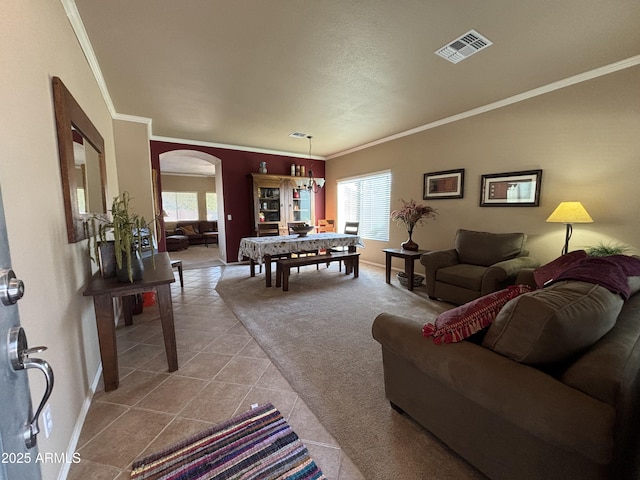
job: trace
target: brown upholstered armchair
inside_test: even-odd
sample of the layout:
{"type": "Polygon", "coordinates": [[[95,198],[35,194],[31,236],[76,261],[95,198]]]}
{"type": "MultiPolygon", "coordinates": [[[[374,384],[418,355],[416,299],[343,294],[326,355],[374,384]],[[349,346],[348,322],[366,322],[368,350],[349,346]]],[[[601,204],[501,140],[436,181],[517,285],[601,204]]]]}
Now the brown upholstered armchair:
{"type": "Polygon", "coordinates": [[[524,268],[534,268],[540,265],[538,261],[528,256],[528,252],[525,248],[526,233],[503,233],[499,234],[458,229],[455,239],[455,248],[428,252],[421,256],[421,263],[425,266],[427,295],[431,298],[438,299],[460,305],[513,284],[519,271],[524,268]]]}

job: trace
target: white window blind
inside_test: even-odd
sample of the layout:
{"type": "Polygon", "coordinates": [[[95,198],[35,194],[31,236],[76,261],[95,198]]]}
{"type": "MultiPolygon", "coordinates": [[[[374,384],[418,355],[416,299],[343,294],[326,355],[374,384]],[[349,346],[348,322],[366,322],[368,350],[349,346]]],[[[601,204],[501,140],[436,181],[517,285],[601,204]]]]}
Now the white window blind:
{"type": "Polygon", "coordinates": [[[338,231],[344,231],[345,221],[359,221],[359,235],[364,239],[384,241],[389,241],[390,194],[391,190],[391,172],[387,171],[338,181],[338,231]]]}

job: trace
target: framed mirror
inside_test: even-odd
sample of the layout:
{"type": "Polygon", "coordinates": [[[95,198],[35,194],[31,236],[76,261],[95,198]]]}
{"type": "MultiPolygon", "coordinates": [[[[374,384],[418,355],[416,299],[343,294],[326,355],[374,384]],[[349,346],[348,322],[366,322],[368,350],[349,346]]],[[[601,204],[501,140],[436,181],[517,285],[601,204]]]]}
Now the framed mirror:
{"type": "Polygon", "coordinates": [[[87,238],[83,223],[91,214],[107,214],[107,196],[106,169],[103,138],[63,83],[58,77],[53,77],[52,82],[63,193],[68,239],[71,244],[87,238]]]}

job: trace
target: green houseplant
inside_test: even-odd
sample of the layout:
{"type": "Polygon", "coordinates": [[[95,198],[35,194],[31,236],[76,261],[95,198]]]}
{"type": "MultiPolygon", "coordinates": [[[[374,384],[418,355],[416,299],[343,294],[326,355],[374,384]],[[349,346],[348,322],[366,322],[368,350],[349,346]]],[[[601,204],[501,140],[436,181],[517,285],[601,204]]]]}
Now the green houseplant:
{"type": "Polygon", "coordinates": [[[629,246],[619,243],[615,243],[611,242],[607,243],[600,241],[597,245],[588,247],[585,250],[588,255],[592,257],[602,257],[611,255],[626,254],[629,250],[629,246]]]}
{"type": "MultiPolygon", "coordinates": [[[[121,193],[118,197],[114,197],[111,210],[111,219],[98,215],[92,215],[85,224],[89,240],[89,256],[94,262],[98,263],[100,243],[113,240],[116,265],[116,270],[119,280],[133,282],[142,278],[142,264],[141,255],[147,238],[151,246],[153,243],[152,222],[147,222],[144,217],[129,211],[130,195],[127,191],[121,193]]],[[[151,250],[153,256],[153,248],[151,250]]]]}

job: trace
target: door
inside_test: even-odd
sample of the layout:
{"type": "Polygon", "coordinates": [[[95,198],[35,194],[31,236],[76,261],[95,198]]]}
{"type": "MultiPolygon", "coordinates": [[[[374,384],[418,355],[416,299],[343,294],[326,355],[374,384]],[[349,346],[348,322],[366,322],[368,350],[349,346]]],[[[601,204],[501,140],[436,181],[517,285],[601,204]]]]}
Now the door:
{"type": "Polygon", "coordinates": [[[40,480],[41,476],[36,439],[38,428],[38,421],[37,417],[48,399],[53,383],[53,375],[47,362],[36,358],[29,358],[30,355],[45,348],[27,349],[26,336],[20,326],[20,319],[16,303],[25,291],[21,281],[16,279],[11,268],[11,263],[1,191],[0,193],[0,407],[2,411],[0,418],[0,480],[40,480]],[[32,406],[27,371],[33,367],[44,373],[47,385],[45,394],[34,416],[32,412],[32,406]]]}

